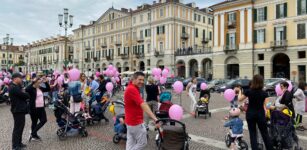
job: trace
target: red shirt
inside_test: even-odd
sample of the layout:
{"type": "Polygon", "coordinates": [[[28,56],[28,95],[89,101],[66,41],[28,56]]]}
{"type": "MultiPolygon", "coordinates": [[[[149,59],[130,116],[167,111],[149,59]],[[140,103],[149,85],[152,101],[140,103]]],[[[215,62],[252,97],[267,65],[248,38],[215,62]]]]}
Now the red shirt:
{"type": "Polygon", "coordinates": [[[125,110],[125,121],[127,125],[131,126],[135,126],[143,123],[143,111],[141,107],[141,104],[144,102],[142,98],[141,97],[139,89],[134,85],[131,83],[130,83],[127,88],[124,94],[125,110]]]}

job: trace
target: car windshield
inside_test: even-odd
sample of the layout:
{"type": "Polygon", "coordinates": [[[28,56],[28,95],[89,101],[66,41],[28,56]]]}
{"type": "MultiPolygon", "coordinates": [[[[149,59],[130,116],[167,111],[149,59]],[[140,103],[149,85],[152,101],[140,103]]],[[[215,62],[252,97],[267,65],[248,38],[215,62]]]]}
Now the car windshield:
{"type": "Polygon", "coordinates": [[[232,85],[237,81],[235,80],[231,80],[225,84],[229,85],[232,85]]]}
{"type": "Polygon", "coordinates": [[[218,82],[217,81],[217,80],[213,80],[208,83],[213,85],[218,82]]]}
{"type": "Polygon", "coordinates": [[[272,86],[273,86],[279,83],[280,81],[281,80],[276,80],[278,81],[275,81],[267,83],[267,85],[272,86]]]}
{"type": "Polygon", "coordinates": [[[264,82],[265,86],[267,84],[273,83],[271,82],[276,82],[282,79],[275,79],[271,78],[273,79],[266,79],[264,82]]]}

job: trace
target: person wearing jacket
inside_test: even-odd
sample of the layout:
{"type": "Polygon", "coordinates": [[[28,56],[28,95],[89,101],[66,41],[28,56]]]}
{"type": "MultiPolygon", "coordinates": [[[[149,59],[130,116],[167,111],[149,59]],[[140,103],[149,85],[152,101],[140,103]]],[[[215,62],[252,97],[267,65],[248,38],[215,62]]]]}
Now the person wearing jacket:
{"type": "Polygon", "coordinates": [[[235,146],[234,141],[235,143],[235,140],[238,136],[243,134],[243,121],[240,117],[239,119],[240,111],[240,109],[235,107],[233,109],[232,107],[229,113],[232,119],[224,124],[224,127],[230,127],[231,129],[231,149],[237,149],[233,146],[235,146]]]}
{"type": "Polygon", "coordinates": [[[42,79],[38,78],[34,78],[31,84],[26,88],[26,92],[30,95],[30,114],[32,122],[31,130],[31,134],[29,140],[29,141],[34,140],[41,140],[40,136],[38,136],[37,132],[42,128],[47,121],[47,118],[45,108],[45,104],[43,92],[48,92],[50,91],[50,87],[48,82],[46,78],[44,76],[42,79]],[[43,83],[45,83],[46,87],[43,87],[39,86],[43,83]],[[38,120],[40,121],[38,124],[38,120]]]}
{"type": "Polygon", "coordinates": [[[28,106],[27,102],[29,98],[29,94],[24,92],[22,89],[22,75],[18,73],[16,73],[12,75],[12,82],[9,87],[9,96],[11,100],[11,110],[14,120],[14,126],[12,136],[12,146],[13,150],[20,150],[26,147],[26,145],[22,143],[22,136],[25,124],[25,116],[28,112],[28,106]]]}

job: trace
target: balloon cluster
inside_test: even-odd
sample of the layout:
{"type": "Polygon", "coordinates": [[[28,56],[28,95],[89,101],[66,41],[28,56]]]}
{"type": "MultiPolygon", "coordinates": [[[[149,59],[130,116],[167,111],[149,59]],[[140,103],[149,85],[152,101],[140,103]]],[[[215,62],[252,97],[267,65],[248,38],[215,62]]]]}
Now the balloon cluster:
{"type": "MultiPolygon", "coordinates": [[[[120,75],[117,69],[117,68],[112,65],[109,65],[107,69],[104,71],[103,70],[103,74],[109,77],[113,83],[118,82],[119,82],[120,78],[119,80],[119,75],[120,75]]],[[[96,72],[96,76],[98,75],[99,77],[100,73],[98,72],[96,72]]]]}
{"type": "Polygon", "coordinates": [[[173,85],[173,89],[176,94],[179,94],[183,91],[184,87],[182,82],[180,81],[176,81],[173,85]]]}
{"type": "Polygon", "coordinates": [[[8,84],[12,81],[11,80],[10,77],[11,79],[11,74],[8,72],[4,72],[0,71],[0,87],[4,84],[8,84]],[[4,80],[1,80],[2,79],[4,80]]]}
{"type": "Polygon", "coordinates": [[[165,84],[167,80],[167,78],[169,74],[170,73],[168,68],[164,68],[162,71],[160,68],[153,68],[152,71],[152,75],[153,75],[155,80],[160,82],[161,84],[165,84]]]}
{"type": "MultiPolygon", "coordinates": [[[[275,91],[277,96],[281,96],[283,93],[282,89],[281,88],[280,84],[277,84],[275,87],[275,91]]],[[[289,84],[287,91],[288,90],[290,93],[292,91],[293,87],[292,83],[289,81],[286,82],[289,84]]]]}

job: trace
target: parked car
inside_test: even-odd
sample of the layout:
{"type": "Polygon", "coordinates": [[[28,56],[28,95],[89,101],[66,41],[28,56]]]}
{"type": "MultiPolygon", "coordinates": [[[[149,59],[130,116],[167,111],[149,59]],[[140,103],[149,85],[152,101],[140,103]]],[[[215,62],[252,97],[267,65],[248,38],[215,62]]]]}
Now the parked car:
{"type": "Polygon", "coordinates": [[[249,89],[249,85],[251,80],[247,79],[235,79],[231,80],[226,83],[221,85],[217,88],[217,92],[221,93],[222,92],[223,92],[228,89],[233,89],[234,87],[235,86],[239,84],[243,89],[244,90],[249,89]]]}
{"type": "MultiPolygon", "coordinates": [[[[284,81],[290,81],[283,78],[276,78],[280,80],[276,80],[266,84],[263,89],[264,91],[268,93],[269,96],[276,96],[275,88],[276,86],[277,85],[284,81]]],[[[298,88],[297,87],[297,84],[295,82],[291,81],[291,83],[294,89],[298,88]]]]}
{"type": "MultiPolygon", "coordinates": [[[[201,83],[205,83],[208,84],[206,80],[206,79],[199,77],[195,78],[197,79],[197,91],[200,91],[200,87],[201,83]]],[[[192,78],[188,78],[184,80],[183,79],[183,84],[186,89],[186,86],[190,83],[192,78]]]]}
{"type": "Polygon", "coordinates": [[[265,79],[264,81],[264,85],[266,85],[270,83],[282,80],[287,80],[284,78],[268,78],[270,79],[265,79]]]}
{"type": "Polygon", "coordinates": [[[217,92],[216,91],[219,85],[225,84],[225,83],[229,81],[230,80],[224,79],[216,79],[212,80],[208,83],[207,88],[211,93],[213,92],[217,92]]]}
{"type": "Polygon", "coordinates": [[[173,77],[168,77],[166,82],[165,85],[166,88],[172,88],[172,85],[177,81],[182,81],[185,79],[181,77],[175,77],[171,78],[173,77]]]}

